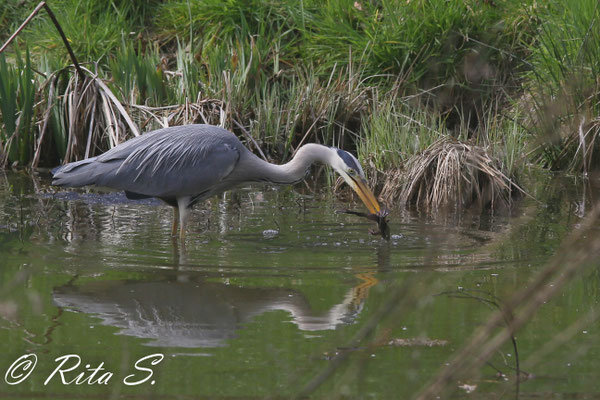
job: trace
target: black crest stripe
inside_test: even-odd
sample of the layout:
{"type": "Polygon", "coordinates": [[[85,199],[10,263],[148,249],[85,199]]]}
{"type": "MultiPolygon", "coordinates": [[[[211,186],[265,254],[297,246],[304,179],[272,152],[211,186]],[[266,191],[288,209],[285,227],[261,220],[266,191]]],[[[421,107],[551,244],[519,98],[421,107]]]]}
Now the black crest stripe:
{"type": "Polygon", "coordinates": [[[355,171],[360,171],[360,167],[357,163],[353,156],[350,155],[350,154],[343,150],[339,149],[336,150],[338,154],[342,159],[345,163],[347,165],[351,168],[357,170],[355,171]]]}

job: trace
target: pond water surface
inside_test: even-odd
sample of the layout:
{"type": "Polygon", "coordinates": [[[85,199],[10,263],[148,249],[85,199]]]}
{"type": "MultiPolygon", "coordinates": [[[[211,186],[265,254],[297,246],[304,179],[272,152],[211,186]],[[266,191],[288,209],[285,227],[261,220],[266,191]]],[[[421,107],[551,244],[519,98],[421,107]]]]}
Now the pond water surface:
{"type": "MultiPolygon", "coordinates": [[[[531,191],[535,199],[522,198],[509,215],[470,212],[437,216],[395,208],[391,216],[392,239],[388,242],[367,233],[373,224],[356,216],[334,213],[341,208],[361,209],[360,205],[332,196],[329,190],[313,192],[305,183],[292,188],[255,187],[234,192],[195,207],[185,247],[170,238],[171,208],[156,201],[133,202],[114,192],[82,190],[66,191],[49,187],[49,177],[12,172],[0,176],[0,398],[148,398],[206,398],[288,397],[303,393],[319,398],[409,398],[422,389],[495,309],[490,305],[527,286],[590,207],[590,193],[579,192],[579,185],[563,179],[545,178],[531,191]],[[38,357],[34,368],[26,369],[31,352],[38,357]],[[62,362],[64,373],[54,371],[62,362]]],[[[517,386],[514,378],[515,352],[509,342],[471,379],[450,383],[453,398],[597,398],[600,392],[600,327],[593,314],[600,304],[598,263],[579,274],[554,298],[546,303],[517,335],[519,361],[530,377],[517,386]]]]}

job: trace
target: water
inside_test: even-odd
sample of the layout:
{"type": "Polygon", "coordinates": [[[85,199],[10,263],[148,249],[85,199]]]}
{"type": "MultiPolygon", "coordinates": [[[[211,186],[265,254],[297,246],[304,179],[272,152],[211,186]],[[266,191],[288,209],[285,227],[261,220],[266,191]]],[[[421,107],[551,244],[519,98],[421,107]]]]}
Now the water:
{"type": "MultiPolygon", "coordinates": [[[[589,192],[583,193],[569,180],[545,179],[533,187],[536,201],[524,198],[510,215],[467,213],[435,216],[395,209],[391,217],[392,241],[386,242],[367,233],[374,224],[355,216],[335,213],[336,209],[361,207],[332,197],[328,191],[315,193],[304,187],[277,189],[259,187],[243,189],[196,207],[185,247],[170,238],[171,208],[155,202],[130,202],[117,193],[84,190],[53,192],[46,175],[30,177],[21,172],[0,176],[0,337],[3,355],[0,364],[0,396],[4,398],[85,398],[153,395],[158,398],[251,397],[288,397],[307,390],[317,398],[409,398],[423,388],[495,309],[491,302],[500,303],[532,280],[589,208],[589,192]],[[25,375],[16,369],[7,374],[14,361],[32,352],[38,357],[34,370],[23,382],[10,386],[25,375]],[[74,367],[79,359],[81,364],[62,375],[53,372],[62,361],[64,369],[74,367]]],[[[600,304],[598,264],[582,271],[554,298],[547,302],[517,335],[520,366],[531,375],[517,386],[514,378],[515,354],[512,344],[507,342],[477,374],[449,385],[452,398],[474,397],[479,398],[585,398],[599,394],[600,330],[593,313],[600,304]]]]}

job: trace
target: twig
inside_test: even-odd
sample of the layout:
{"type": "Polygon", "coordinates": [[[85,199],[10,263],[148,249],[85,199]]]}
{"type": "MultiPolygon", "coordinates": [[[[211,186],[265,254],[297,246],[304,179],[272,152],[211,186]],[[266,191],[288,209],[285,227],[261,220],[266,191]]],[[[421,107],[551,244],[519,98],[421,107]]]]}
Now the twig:
{"type": "MultiPolygon", "coordinates": [[[[488,296],[490,297],[488,298],[475,295],[464,289],[457,291],[440,292],[440,295],[444,295],[451,297],[466,299],[474,299],[491,306],[500,311],[504,311],[504,318],[506,326],[510,328],[513,317],[511,310],[508,310],[501,305],[501,299],[498,298],[490,293],[483,291],[476,291],[488,296]]],[[[527,377],[531,374],[521,370],[517,342],[513,333],[511,331],[510,335],[510,339],[512,343],[515,356],[515,367],[517,382],[519,379],[521,374],[524,373],[527,377]]]]}
{"type": "Polygon", "coordinates": [[[84,74],[80,67],[80,66],[64,32],[54,14],[50,8],[45,1],[41,1],[32,12],[20,26],[0,49],[1,54],[6,48],[33,18],[37,14],[41,8],[45,8],[45,9],[56,28],[63,41],[71,59],[82,82],[83,82],[84,78],[84,74]]]}
{"type": "Polygon", "coordinates": [[[40,2],[46,10],[48,14],[58,31],[66,47],[72,61],[82,82],[83,82],[85,76],[81,68],[71,47],[59,23],[54,14],[50,8],[45,2],[40,2]]]}
{"type": "Polygon", "coordinates": [[[594,210],[581,225],[579,229],[575,230],[563,243],[560,249],[543,270],[528,287],[518,292],[503,305],[502,310],[497,312],[488,319],[487,323],[475,332],[466,342],[465,346],[454,355],[447,363],[448,367],[442,369],[425,387],[423,391],[416,396],[417,399],[429,399],[438,397],[459,378],[466,375],[486,362],[497,349],[506,341],[510,339],[511,335],[528,322],[535,313],[545,302],[551,298],[570,281],[581,266],[597,259],[600,254],[600,239],[589,233],[597,226],[600,215],[600,204],[597,204],[594,210]],[[513,316],[510,320],[510,325],[494,335],[494,331],[502,324],[502,320],[506,318],[507,313],[513,316]]]}
{"type": "Polygon", "coordinates": [[[43,1],[41,1],[32,12],[26,19],[4,44],[0,49],[0,53],[2,53],[14,39],[24,28],[46,3],[43,1]]]}
{"type": "Polygon", "coordinates": [[[320,119],[325,114],[326,110],[325,108],[313,122],[306,132],[296,148],[293,153],[294,156],[296,152],[302,145],[303,145],[305,140],[307,139],[309,134],[314,127],[320,119]]]}
{"type": "Polygon", "coordinates": [[[242,129],[241,130],[244,134],[254,145],[260,154],[263,159],[263,160],[268,161],[268,160],[260,147],[256,141],[252,136],[236,119],[232,118],[232,120],[238,128],[242,129]]]}

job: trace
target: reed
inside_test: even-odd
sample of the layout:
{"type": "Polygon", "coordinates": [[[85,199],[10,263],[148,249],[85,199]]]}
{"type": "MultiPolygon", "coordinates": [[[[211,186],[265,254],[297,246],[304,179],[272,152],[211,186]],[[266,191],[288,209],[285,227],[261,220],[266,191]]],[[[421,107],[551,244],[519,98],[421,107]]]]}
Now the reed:
{"type": "Polygon", "coordinates": [[[168,88],[165,75],[165,61],[161,59],[158,49],[152,45],[143,51],[141,42],[137,41],[137,49],[134,49],[133,43],[123,38],[121,45],[115,56],[109,59],[108,66],[114,84],[113,88],[119,90],[122,101],[129,104],[144,104],[152,106],[157,106],[165,104],[171,104],[175,101],[175,97],[168,88]]]}
{"type": "Polygon", "coordinates": [[[436,140],[444,134],[444,123],[441,117],[422,108],[409,105],[411,99],[395,97],[393,92],[387,92],[383,94],[377,92],[377,96],[373,99],[370,110],[362,121],[361,132],[362,132],[357,151],[361,159],[368,160],[368,164],[378,171],[382,172],[403,165],[411,157],[423,151],[436,140]]]}
{"type": "Polygon", "coordinates": [[[4,55],[0,53],[0,108],[2,120],[2,128],[0,132],[0,166],[6,166],[8,162],[12,165],[26,165],[30,160],[33,149],[33,137],[32,132],[35,109],[36,91],[29,50],[27,48],[24,60],[18,49],[15,55],[16,65],[9,65],[4,55]]]}
{"type": "Polygon", "coordinates": [[[538,147],[534,153],[537,161],[551,169],[587,172],[600,166],[598,137],[600,133],[600,82],[596,79],[600,72],[600,8],[595,0],[570,1],[553,1],[545,8],[538,12],[538,17],[544,21],[536,42],[532,49],[532,58],[533,69],[529,76],[530,95],[525,102],[533,115],[529,121],[532,128],[536,130],[538,147]]]}

